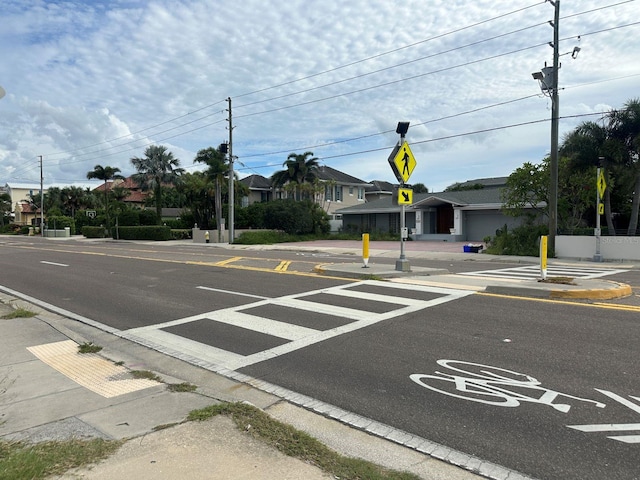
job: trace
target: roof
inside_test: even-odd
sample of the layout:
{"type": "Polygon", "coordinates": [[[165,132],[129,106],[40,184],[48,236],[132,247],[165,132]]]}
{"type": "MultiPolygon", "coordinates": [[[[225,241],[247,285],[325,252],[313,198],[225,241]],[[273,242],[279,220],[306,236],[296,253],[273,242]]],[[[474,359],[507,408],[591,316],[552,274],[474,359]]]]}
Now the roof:
{"type": "Polygon", "coordinates": [[[245,185],[250,189],[255,190],[270,190],[272,186],[271,181],[267,178],[261,175],[256,174],[252,174],[239,180],[239,182],[245,185]]]}
{"type": "MultiPolygon", "coordinates": [[[[443,192],[414,194],[414,203],[407,208],[433,207],[448,204],[457,207],[468,207],[469,209],[498,208],[502,205],[501,196],[501,188],[481,188],[483,189],[466,190],[450,192],[443,192]]],[[[341,214],[361,214],[394,212],[399,211],[399,206],[394,204],[392,196],[387,196],[377,200],[361,204],[340,209],[335,212],[341,214]]]]}
{"type": "Polygon", "coordinates": [[[509,177],[492,177],[488,178],[485,178],[470,180],[463,182],[458,182],[451,185],[448,189],[454,188],[471,189],[477,186],[481,186],[484,188],[497,188],[506,186],[506,182],[509,177]]]}
{"type": "Polygon", "coordinates": [[[372,180],[369,184],[365,189],[365,193],[393,193],[394,188],[394,184],[386,181],[372,180]]]}
{"type": "Polygon", "coordinates": [[[370,183],[342,172],[328,166],[323,165],[318,167],[315,172],[318,180],[325,181],[333,181],[339,184],[344,184],[356,186],[368,186],[370,183]]]}

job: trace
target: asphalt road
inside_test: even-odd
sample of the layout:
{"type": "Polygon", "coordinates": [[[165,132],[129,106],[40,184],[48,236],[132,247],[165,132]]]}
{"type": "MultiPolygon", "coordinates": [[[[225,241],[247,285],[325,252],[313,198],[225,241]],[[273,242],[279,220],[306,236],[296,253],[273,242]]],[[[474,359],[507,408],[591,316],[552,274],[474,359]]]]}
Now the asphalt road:
{"type": "MultiPolygon", "coordinates": [[[[640,363],[637,355],[640,333],[637,311],[586,303],[556,302],[383,285],[379,282],[357,282],[308,274],[316,263],[327,262],[327,255],[289,252],[253,252],[239,256],[235,251],[145,244],[65,242],[3,237],[0,246],[0,285],[44,301],[117,330],[158,339],[181,339],[173,346],[188,349],[195,355],[213,348],[212,358],[255,378],[259,378],[535,478],[554,479],[640,479],[640,363]],[[240,328],[238,322],[247,320],[249,328],[240,328]]],[[[448,262],[450,271],[498,269],[509,265],[448,262]]],[[[638,271],[617,274],[638,286],[638,271]]]]}

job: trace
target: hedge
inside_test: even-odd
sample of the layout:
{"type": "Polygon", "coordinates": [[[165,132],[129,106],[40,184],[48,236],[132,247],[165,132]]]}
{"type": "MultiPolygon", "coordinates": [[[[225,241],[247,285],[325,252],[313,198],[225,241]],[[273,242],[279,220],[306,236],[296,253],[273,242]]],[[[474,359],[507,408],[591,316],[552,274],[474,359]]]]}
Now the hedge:
{"type": "Polygon", "coordinates": [[[171,239],[171,227],[154,225],[155,226],[121,226],[117,228],[112,228],[112,238],[124,240],[143,240],[166,241],[171,239]]]}

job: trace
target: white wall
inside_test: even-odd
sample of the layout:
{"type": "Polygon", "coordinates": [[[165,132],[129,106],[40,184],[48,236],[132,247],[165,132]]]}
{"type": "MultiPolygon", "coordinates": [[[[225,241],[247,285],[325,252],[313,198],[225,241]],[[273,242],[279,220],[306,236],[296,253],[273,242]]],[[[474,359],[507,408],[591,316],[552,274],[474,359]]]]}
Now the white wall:
{"type": "MultiPolygon", "coordinates": [[[[616,236],[601,236],[600,253],[604,261],[613,260],[640,260],[640,237],[616,236]]],[[[596,237],[592,236],[561,236],[556,236],[556,257],[561,258],[582,258],[584,259],[593,258],[596,251],[596,237]]]]}

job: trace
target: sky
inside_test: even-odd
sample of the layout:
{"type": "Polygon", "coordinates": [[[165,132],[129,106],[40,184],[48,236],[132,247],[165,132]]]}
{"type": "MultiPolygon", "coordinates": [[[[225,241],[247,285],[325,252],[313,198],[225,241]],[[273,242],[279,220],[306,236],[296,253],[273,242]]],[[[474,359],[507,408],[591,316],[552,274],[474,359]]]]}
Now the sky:
{"type": "MultiPolygon", "coordinates": [[[[554,3],[540,0],[286,0],[89,0],[85,1],[1,0],[0,85],[7,93],[0,101],[0,184],[40,184],[41,174],[45,185],[92,185],[85,177],[96,165],[118,167],[125,176],[135,173],[130,158],[143,156],[148,145],[165,145],[189,173],[204,168],[193,161],[198,151],[232,139],[234,169],[240,178],[253,174],[268,177],[280,169],[289,154],[311,152],[321,163],[366,181],[379,180],[397,183],[387,159],[400,136],[395,133],[397,122],[411,122],[406,137],[417,163],[408,184],[420,183],[437,192],[453,184],[479,178],[507,176],[526,162],[538,163],[550,153],[551,101],[531,74],[553,64],[554,3]]],[[[623,108],[625,102],[640,96],[640,0],[561,0],[559,16],[559,83],[560,139],[583,121],[602,122],[603,112],[623,108]]]]}

